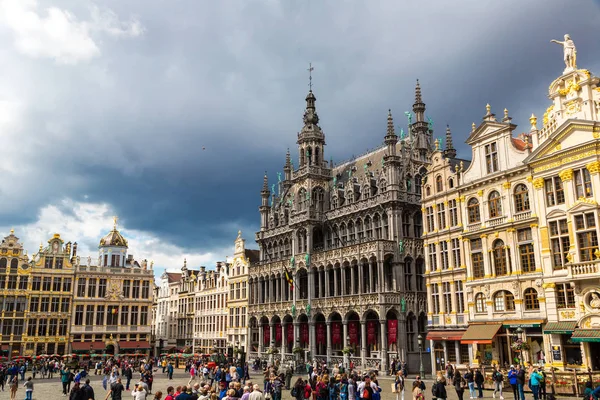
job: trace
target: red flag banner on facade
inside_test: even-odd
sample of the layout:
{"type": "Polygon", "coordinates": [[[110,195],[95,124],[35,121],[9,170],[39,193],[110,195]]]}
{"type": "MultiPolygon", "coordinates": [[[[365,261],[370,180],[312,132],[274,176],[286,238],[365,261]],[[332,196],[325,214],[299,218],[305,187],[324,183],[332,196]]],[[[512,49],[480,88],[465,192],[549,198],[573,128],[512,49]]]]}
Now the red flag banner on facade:
{"type": "Polygon", "coordinates": [[[397,343],[397,336],[398,320],[388,320],[387,323],[388,343],[388,344],[397,343]]]}
{"type": "Polygon", "coordinates": [[[265,326],[263,329],[263,333],[264,345],[266,346],[270,346],[270,328],[269,326],[265,326]]]}
{"type": "Polygon", "coordinates": [[[305,344],[308,344],[309,342],[309,328],[307,323],[304,323],[300,325],[301,335],[301,342],[305,344]]]}
{"type": "Polygon", "coordinates": [[[370,344],[374,344],[377,342],[376,337],[376,322],[374,321],[368,321],[367,324],[367,343],[370,344]]]}
{"type": "Polygon", "coordinates": [[[341,323],[339,322],[334,322],[331,324],[332,334],[332,344],[341,344],[342,342],[342,335],[341,330],[342,332],[341,323]]]}
{"type": "Polygon", "coordinates": [[[282,337],[282,328],[281,324],[276,324],[275,330],[276,332],[276,343],[281,343],[282,337]]]}
{"type": "Polygon", "coordinates": [[[286,326],[287,334],[287,342],[290,343],[294,343],[294,327],[292,323],[288,323],[286,326]]]}
{"type": "Polygon", "coordinates": [[[316,338],[317,344],[325,344],[326,342],[326,333],[325,324],[320,323],[316,325],[316,338]]]}
{"type": "Polygon", "coordinates": [[[357,345],[359,344],[358,337],[358,322],[349,322],[348,325],[348,333],[350,340],[350,344],[354,344],[357,345]]]}

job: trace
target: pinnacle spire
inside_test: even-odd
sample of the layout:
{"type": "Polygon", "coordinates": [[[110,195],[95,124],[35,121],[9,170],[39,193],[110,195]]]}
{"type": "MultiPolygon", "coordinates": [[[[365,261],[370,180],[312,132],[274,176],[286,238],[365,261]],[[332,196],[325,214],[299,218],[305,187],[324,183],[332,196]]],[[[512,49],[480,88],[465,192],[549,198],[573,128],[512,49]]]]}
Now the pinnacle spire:
{"type": "Polygon", "coordinates": [[[421,90],[418,78],[416,81],[415,94],[415,104],[419,104],[422,103],[421,90]]]}
{"type": "Polygon", "coordinates": [[[263,182],[262,192],[267,192],[268,194],[269,190],[268,185],[268,180],[267,173],[266,170],[264,175],[263,182]]]}
{"type": "Polygon", "coordinates": [[[387,135],[390,136],[395,135],[393,119],[391,111],[391,109],[388,110],[387,123],[387,135]]]}
{"type": "Polygon", "coordinates": [[[291,166],[291,158],[289,149],[288,147],[286,154],[286,160],[285,165],[287,166],[291,166]]]}
{"type": "Polygon", "coordinates": [[[449,125],[447,125],[446,134],[446,147],[444,152],[447,157],[454,158],[456,157],[457,153],[453,146],[451,131],[449,125]]]}

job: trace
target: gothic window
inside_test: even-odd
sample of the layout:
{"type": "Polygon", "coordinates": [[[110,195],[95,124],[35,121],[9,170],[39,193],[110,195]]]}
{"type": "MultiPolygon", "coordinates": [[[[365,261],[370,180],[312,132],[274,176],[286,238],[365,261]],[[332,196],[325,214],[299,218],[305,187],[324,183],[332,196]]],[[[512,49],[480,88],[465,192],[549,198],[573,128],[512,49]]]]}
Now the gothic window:
{"type": "Polygon", "coordinates": [[[387,188],[387,183],[386,181],[382,179],[380,182],[379,186],[380,190],[381,193],[385,193],[387,188]]]}
{"type": "Polygon", "coordinates": [[[409,237],[410,235],[410,213],[405,211],[402,215],[402,227],[403,237],[409,237]]]}
{"type": "Polygon", "coordinates": [[[357,237],[360,242],[364,237],[364,234],[362,220],[359,218],[356,223],[356,227],[357,237]]]}
{"type": "Polygon", "coordinates": [[[517,231],[518,240],[519,254],[521,264],[521,268],[522,272],[526,273],[531,272],[535,272],[536,268],[534,249],[531,228],[525,228],[517,231]]]}
{"type": "Polygon", "coordinates": [[[498,312],[513,311],[515,310],[514,295],[508,291],[501,290],[494,295],[494,311],[498,312]]]}
{"type": "Polygon", "coordinates": [[[515,187],[514,192],[515,210],[517,213],[521,212],[530,211],[530,203],[529,199],[528,190],[524,184],[520,184],[515,187]]]}
{"type": "Polygon", "coordinates": [[[364,224],[366,236],[368,238],[372,238],[373,236],[373,232],[372,228],[371,217],[370,216],[366,216],[365,219],[364,224]]]}
{"type": "Polygon", "coordinates": [[[379,214],[376,214],[374,218],[375,237],[376,239],[380,239],[382,238],[381,221],[379,214]]]}
{"type": "Polygon", "coordinates": [[[475,297],[475,312],[478,313],[484,313],[488,310],[486,310],[485,297],[483,293],[478,293],[475,297]]]}
{"type": "Polygon", "coordinates": [[[339,231],[341,243],[342,247],[343,246],[347,245],[348,240],[347,237],[347,231],[345,223],[342,223],[340,226],[340,231],[339,231]]]}
{"type": "Polygon", "coordinates": [[[421,195],[422,185],[422,180],[421,176],[417,174],[416,176],[415,174],[415,190],[416,194],[421,195]]]}
{"type": "Polygon", "coordinates": [[[480,222],[480,216],[479,201],[475,198],[471,198],[468,202],[467,208],[468,216],[468,220],[469,224],[478,223],[480,222]]]}
{"type": "Polygon", "coordinates": [[[317,211],[322,212],[325,210],[324,201],[324,193],[323,189],[319,187],[320,188],[316,188],[313,192],[313,196],[312,203],[316,208],[317,211]]]}
{"type": "Polygon", "coordinates": [[[368,185],[364,185],[362,191],[364,200],[365,199],[367,199],[370,195],[370,186],[368,185]]]}
{"type": "Polygon", "coordinates": [[[419,257],[418,257],[415,262],[416,282],[417,290],[420,291],[425,291],[425,269],[424,262],[423,258],[419,257]]]}
{"type": "Polygon", "coordinates": [[[568,232],[568,227],[566,218],[549,222],[550,231],[551,247],[553,263],[553,268],[556,270],[564,269],[568,261],[567,257],[570,246],[570,238],[568,232]]]}
{"type": "Polygon", "coordinates": [[[411,192],[412,190],[412,177],[409,175],[407,175],[406,180],[406,190],[407,192],[411,192]]]}
{"type": "Polygon", "coordinates": [[[592,188],[591,177],[589,172],[587,168],[582,168],[574,171],[574,177],[576,192],[576,198],[592,197],[592,188]]]}
{"type": "Polygon", "coordinates": [[[415,316],[411,311],[407,317],[406,323],[407,341],[407,349],[410,353],[411,352],[415,350],[416,335],[415,330],[416,326],[416,318],[415,316]]]}
{"type": "Polygon", "coordinates": [[[412,291],[412,275],[413,277],[412,270],[412,260],[409,258],[407,258],[404,263],[404,272],[405,290],[408,291],[412,291]]]}
{"type": "Polygon", "coordinates": [[[493,253],[494,271],[496,276],[504,276],[508,274],[507,262],[505,248],[503,240],[496,240],[493,244],[493,253]]]}
{"type": "Polygon", "coordinates": [[[488,202],[489,214],[490,218],[496,218],[501,216],[502,214],[501,199],[500,195],[497,191],[493,191],[489,196],[488,198],[488,202]]]}
{"type": "Polygon", "coordinates": [[[320,151],[319,147],[315,147],[315,157],[314,164],[318,166],[320,166],[320,151]]]}
{"type": "Polygon", "coordinates": [[[414,233],[414,237],[419,238],[422,236],[422,215],[421,211],[417,211],[419,212],[416,212],[413,218],[414,233]]]}
{"type": "Polygon", "coordinates": [[[334,195],[332,198],[331,208],[334,209],[338,207],[338,200],[337,196],[334,195]]]}
{"type": "Polygon", "coordinates": [[[303,188],[301,188],[298,192],[298,197],[297,202],[298,206],[298,210],[301,211],[304,209],[305,209],[307,193],[305,189],[303,188]]]}
{"type": "Polygon", "coordinates": [[[438,175],[436,178],[436,192],[439,193],[443,191],[443,179],[441,175],[438,175]]]}
{"type": "Polygon", "coordinates": [[[524,295],[524,299],[525,309],[528,310],[539,310],[540,308],[539,300],[537,291],[533,288],[529,288],[525,290],[524,295]]]}
{"type": "Polygon", "coordinates": [[[389,228],[388,221],[388,217],[386,213],[385,212],[382,216],[383,231],[383,235],[382,238],[384,239],[388,239],[389,235],[389,228]]]}
{"type": "Polygon", "coordinates": [[[348,239],[350,243],[354,243],[355,239],[356,239],[355,230],[354,224],[353,221],[349,221],[347,226],[348,232],[348,239]]]}

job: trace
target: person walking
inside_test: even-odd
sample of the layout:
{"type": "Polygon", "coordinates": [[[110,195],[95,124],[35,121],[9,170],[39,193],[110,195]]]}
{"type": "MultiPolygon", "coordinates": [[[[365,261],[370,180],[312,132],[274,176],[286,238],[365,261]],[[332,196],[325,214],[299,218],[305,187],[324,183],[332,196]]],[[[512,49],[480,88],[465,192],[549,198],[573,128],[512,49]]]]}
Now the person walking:
{"type": "Polygon", "coordinates": [[[538,371],[538,369],[531,366],[529,370],[529,376],[530,388],[532,392],[534,400],[539,400],[539,395],[541,380],[542,382],[543,377],[538,371]]]}
{"type": "Polygon", "coordinates": [[[125,389],[123,385],[122,386],[121,378],[117,378],[116,382],[112,384],[111,383],[110,389],[107,394],[104,400],[108,400],[109,396],[110,396],[112,400],[122,400],[122,393],[125,389]]]}
{"type": "Polygon", "coordinates": [[[447,398],[446,385],[446,381],[444,377],[440,372],[438,376],[437,377],[436,381],[432,386],[432,391],[433,399],[442,400],[446,400],[447,398]]]}
{"type": "Polygon", "coordinates": [[[475,388],[474,375],[473,371],[470,367],[464,375],[464,379],[466,380],[469,391],[470,397],[468,398],[472,399],[476,398],[475,393],[475,388]]]}
{"type": "Polygon", "coordinates": [[[463,400],[463,398],[464,392],[467,387],[467,383],[465,379],[463,378],[458,370],[455,370],[454,376],[452,382],[455,388],[457,394],[458,400],[463,400]]]}
{"type": "Polygon", "coordinates": [[[10,399],[12,400],[16,400],[16,395],[18,388],[18,376],[14,374],[10,380],[10,399]]]}
{"type": "Polygon", "coordinates": [[[404,396],[405,392],[404,393],[405,385],[405,380],[403,375],[402,370],[399,370],[396,375],[395,380],[395,384],[396,400],[404,400],[404,396]]]}
{"type": "Polygon", "coordinates": [[[65,368],[60,370],[60,374],[63,392],[63,397],[66,397],[69,392],[70,380],[70,372],[69,368],[65,368]]]}
{"type": "Polygon", "coordinates": [[[503,385],[504,377],[501,371],[499,366],[497,366],[492,374],[492,379],[494,386],[493,398],[496,398],[496,395],[498,392],[500,400],[504,400],[503,393],[503,385]]]}
{"type": "Polygon", "coordinates": [[[32,400],[32,395],[34,387],[34,383],[32,379],[32,377],[29,377],[23,386],[25,387],[26,393],[26,399],[24,400],[32,400]]]}
{"type": "Polygon", "coordinates": [[[518,363],[516,372],[517,378],[516,377],[517,383],[517,389],[519,394],[520,400],[525,400],[524,389],[525,381],[526,377],[524,368],[519,364],[518,363]]]}
{"type": "Polygon", "coordinates": [[[94,391],[90,384],[90,379],[85,379],[85,384],[81,386],[81,388],[85,395],[85,400],[95,400],[95,396],[94,391]]]}
{"type": "Polygon", "coordinates": [[[480,370],[478,368],[475,372],[475,374],[474,381],[478,390],[478,394],[477,398],[483,398],[484,377],[480,370]]]}
{"type": "Polygon", "coordinates": [[[519,400],[519,394],[517,384],[517,372],[514,366],[512,364],[508,372],[508,379],[512,389],[513,390],[514,400],[519,400]]]}

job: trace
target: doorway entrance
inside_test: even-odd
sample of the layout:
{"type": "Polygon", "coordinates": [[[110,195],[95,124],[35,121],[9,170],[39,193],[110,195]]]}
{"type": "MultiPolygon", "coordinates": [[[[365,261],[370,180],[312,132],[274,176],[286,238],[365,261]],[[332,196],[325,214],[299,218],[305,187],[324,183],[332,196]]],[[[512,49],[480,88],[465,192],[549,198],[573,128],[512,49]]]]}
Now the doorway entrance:
{"type": "Polygon", "coordinates": [[[434,352],[436,367],[436,371],[443,371],[445,370],[445,366],[444,351],[442,343],[438,342],[436,342],[434,346],[434,352]]]}
{"type": "Polygon", "coordinates": [[[589,349],[590,365],[592,371],[596,371],[600,370],[600,342],[588,342],[589,349]]]}

